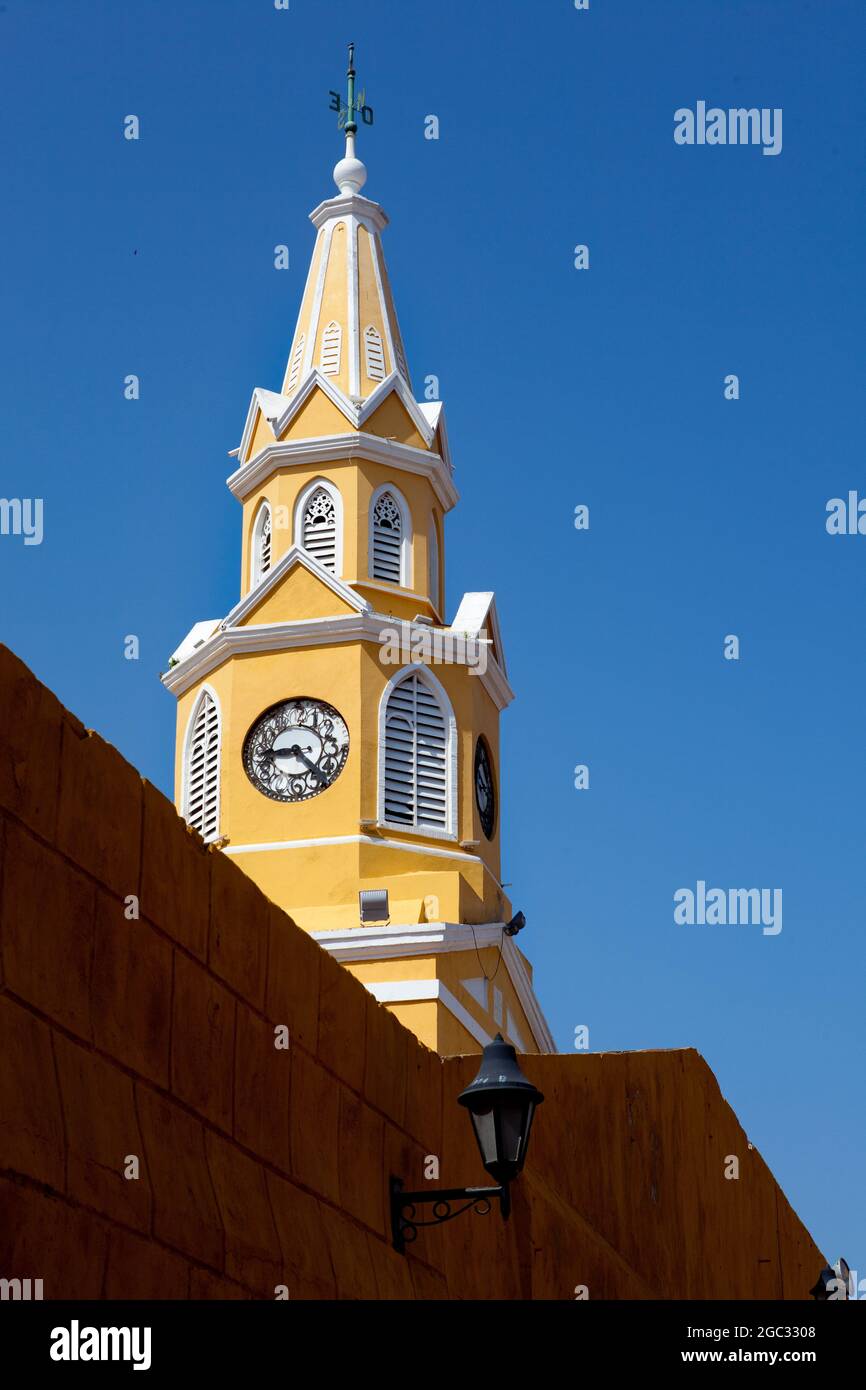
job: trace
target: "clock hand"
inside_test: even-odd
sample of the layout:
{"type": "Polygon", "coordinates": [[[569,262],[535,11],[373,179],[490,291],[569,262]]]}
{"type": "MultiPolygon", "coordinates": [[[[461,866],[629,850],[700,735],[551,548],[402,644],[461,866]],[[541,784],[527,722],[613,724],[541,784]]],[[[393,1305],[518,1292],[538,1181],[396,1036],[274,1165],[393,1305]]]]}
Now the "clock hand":
{"type": "Polygon", "coordinates": [[[272,747],[266,751],[266,756],[270,756],[275,758],[287,756],[304,757],[304,753],[298,744],[285,746],[281,748],[272,747]]]}
{"type": "Polygon", "coordinates": [[[271,757],[275,759],[281,756],[291,756],[299,758],[320,781],[326,781],[326,777],[308,757],[304,754],[299,745],[296,744],[289,747],[284,747],[280,749],[272,748],[269,751],[271,757]]]}
{"type": "Polygon", "coordinates": [[[296,744],[291,750],[292,754],[300,758],[308,767],[313,774],[321,781],[325,780],[324,775],[309,758],[308,759],[296,744]]]}

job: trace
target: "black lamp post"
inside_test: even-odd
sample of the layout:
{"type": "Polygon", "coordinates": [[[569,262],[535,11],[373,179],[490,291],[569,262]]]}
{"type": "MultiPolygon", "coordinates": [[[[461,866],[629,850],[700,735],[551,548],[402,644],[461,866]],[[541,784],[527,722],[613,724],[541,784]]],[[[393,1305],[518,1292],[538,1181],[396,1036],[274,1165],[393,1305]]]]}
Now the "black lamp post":
{"type": "Polygon", "coordinates": [[[492,1199],[499,1199],[503,1219],[507,1219],[510,1211],[509,1183],[522,1171],[535,1109],[544,1099],[543,1094],[521,1073],[513,1046],[499,1035],[484,1048],[479,1073],[458,1098],[458,1103],[468,1109],[484,1167],[499,1184],[493,1187],[474,1187],[405,1192],[400,1179],[391,1177],[391,1217],[394,1248],[403,1253],[406,1244],[415,1241],[419,1227],[437,1225],[472,1209],[478,1214],[489,1214],[492,1199]],[[416,1207],[423,1203],[433,1204],[433,1220],[416,1220],[416,1207]],[[455,1211],[451,1204],[458,1201],[464,1202],[455,1211]]]}

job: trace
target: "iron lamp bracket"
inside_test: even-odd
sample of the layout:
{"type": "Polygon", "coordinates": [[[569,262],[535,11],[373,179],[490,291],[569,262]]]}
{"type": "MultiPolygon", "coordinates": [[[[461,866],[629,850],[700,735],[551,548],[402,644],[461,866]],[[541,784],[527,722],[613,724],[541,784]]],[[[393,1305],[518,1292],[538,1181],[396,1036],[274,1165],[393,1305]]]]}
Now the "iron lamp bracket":
{"type": "Polygon", "coordinates": [[[423,1191],[404,1191],[402,1180],[392,1176],[390,1180],[390,1209],[393,1248],[400,1253],[405,1253],[405,1245],[415,1242],[419,1228],[439,1225],[471,1210],[480,1215],[489,1214],[493,1200],[499,1201],[503,1219],[507,1219],[510,1212],[510,1191],[507,1183],[499,1186],[438,1189],[423,1191]],[[432,1219],[420,1220],[417,1215],[417,1208],[422,1205],[432,1205],[432,1219]]]}

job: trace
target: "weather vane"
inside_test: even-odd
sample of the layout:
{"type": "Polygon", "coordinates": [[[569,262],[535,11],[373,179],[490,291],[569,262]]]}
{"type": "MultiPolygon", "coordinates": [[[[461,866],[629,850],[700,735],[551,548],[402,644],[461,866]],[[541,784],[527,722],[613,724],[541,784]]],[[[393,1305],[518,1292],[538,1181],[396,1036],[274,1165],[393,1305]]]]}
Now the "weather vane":
{"type": "Polygon", "coordinates": [[[373,108],[366,104],[366,94],[363,89],[356,95],[355,90],[354,43],[348,44],[347,97],[346,104],[342,103],[339,93],[333,90],[329,91],[330,101],[329,109],[338,114],[338,128],[346,130],[347,135],[353,135],[357,130],[356,115],[360,114],[363,124],[373,125],[374,117],[373,108]]]}

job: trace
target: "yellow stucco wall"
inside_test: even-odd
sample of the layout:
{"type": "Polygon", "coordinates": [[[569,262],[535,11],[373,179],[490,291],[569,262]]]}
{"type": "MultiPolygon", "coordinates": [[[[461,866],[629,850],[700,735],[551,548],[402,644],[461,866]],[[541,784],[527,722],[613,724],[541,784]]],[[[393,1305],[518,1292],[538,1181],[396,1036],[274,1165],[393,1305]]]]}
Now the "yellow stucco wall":
{"type": "MultiPolygon", "coordinates": [[[[223,734],[220,788],[220,833],[229,837],[231,847],[311,839],[331,839],[370,833],[360,823],[378,819],[379,709],[383,692],[397,670],[382,663],[376,644],[352,642],[338,645],[235,655],[179,699],[176,754],[178,807],[183,803],[181,771],[188,722],[203,684],[207,684],[218,699],[223,734]],[[242,766],[243,744],[250,727],[262,712],[279,702],[305,694],[335,705],[347,723],[351,737],[347,762],[333,786],[307,801],[288,804],[271,800],[253,787],[242,766]]],[[[435,672],[454,711],[457,728],[457,836],[432,840],[392,827],[364,843],[340,843],[245,854],[242,865],[271,896],[311,930],[329,925],[322,917],[343,906],[351,920],[357,914],[357,891],[364,886],[389,886],[394,903],[402,903],[410,921],[422,920],[424,897],[438,895],[442,915],[452,921],[500,920],[510,905],[499,887],[499,819],[491,842],[481,832],[474,796],[474,753],[477,734],[484,734],[498,768],[498,712],[479,680],[464,667],[442,665],[435,672]],[[480,841],[470,855],[460,849],[460,840],[480,841]]],[[[293,570],[279,590],[287,589],[296,581],[318,583],[301,568],[293,570]]]]}
{"type": "Polygon", "coordinates": [[[284,623],[334,616],[344,616],[357,611],[355,607],[298,561],[251,610],[239,621],[238,626],[284,623]]]}

